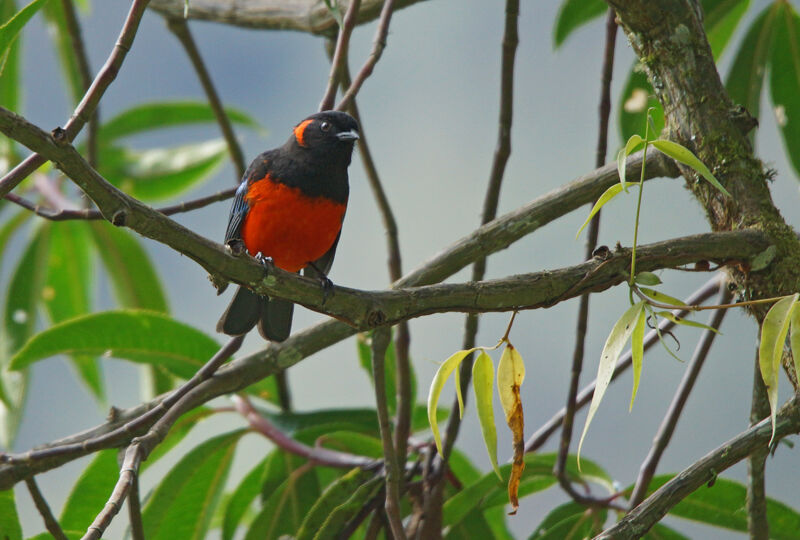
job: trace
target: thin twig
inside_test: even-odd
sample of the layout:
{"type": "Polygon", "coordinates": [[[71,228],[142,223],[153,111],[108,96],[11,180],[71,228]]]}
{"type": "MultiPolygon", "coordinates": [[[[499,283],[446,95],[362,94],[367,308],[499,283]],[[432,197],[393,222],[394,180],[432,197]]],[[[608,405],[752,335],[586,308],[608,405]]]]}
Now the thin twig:
{"type": "Polygon", "coordinates": [[[253,429],[271,441],[278,447],[287,452],[306,459],[315,464],[329,467],[350,469],[356,467],[372,469],[382,466],[382,461],[374,459],[319,447],[311,447],[293,439],[281,431],[271,422],[257,411],[247,397],[243,395],[236,395],[232,397],[236,411],[244,417],[253,429]]]}
{"type": "MultiPolygon", "coordinates": [[[[561,426],[567,410],[564,407],[534,433],[528,440],[525,447],[526,452],[535,452],[544,445],[552,434],[561,426]]],[[[721,284],[721,275],[716,275],[688,298],[686,303],[697,304],[706,300],[719,291],[721,284]]],[[[575,400],[576,410],[580,410],[591,401],[596,381],[593,381],[579,392],[575,400]]],[[[615,366],[611,381],[613,381],[630,367],[632,359],[631,353],[629,349],[620,359],[615,366]]],[[[659,341],[658,331],[652,330],[644,337],[644,350],[646,351],[659,341]]],[[[667,319],[662,319],[658,326],[659,331],[663,333],[669,331],[677,324],[667,319]]],[[[677,317],[682,317],[688,314],[688,310],[676,310],[672,313],[677,317]]]]}
{"type": "MultiPolygon", "coordinates": [[[[39,205],[10,192],[4,198],[9,201],[35,213],[36,215],[51,221],[84,220],[90,221],[106,219],[98,209],[62,209],[56,210],[39,205]]],[[[236,188],[230,188],[208,196],[154,209],[164,215],[172,215],[202,208],[216,202],[222,201],[232,198],[235,194],[236,188]]]]}
{"type": "Polygon", "coordinates": [[[386,486],[385,509],[388,517],[391,530],[395,540],[405,540],[406,536],[402,525],[400,501],[400,487],[401,477],[392,438],[391,426],[389,420],[385,382],[385,354],[390,338],[389,328],[381,328],[374,332],[372,338],[372,368],[377,410],[386,472],[386,486]]]}
{"type": "MultiPolygon", "coordinates": [[[[344,70],[347,69],[347,61],[350,37],[357,22],[358,14],[362,0],[351,0],[340,26],[336,43],[332,56],[330,72],[326,90],[319,106],[320,111],[332,109],[335,101],[337,90],[342,79],[344,70]]],[[[363,144],[359,142],[359,147],[363,144]]]]}
{"type": "MultiPolygon", "coordinates": [[[[748,480],[746,501],[748,530],[751,540],[767,540],[769,536],[769,523],[767,517],[767,501],[765,477],[766,467],[766,461],[769,455],[769,447],[765,446],[757,449],[748,456],[747,465],[748,480]]],[[[753,385],[751,402],[750,425],[753,426],[765,418],[770,417],[770,407],[766,387],[763,381],[757,354],[754,363],[753,385]]]]}
{"type": "Polygon", "coordinates": [[[134,540],[145,540],[144,526],[142,521],[141,504],[139,489],[138,475],[134,475],[132,479],[130,493],[128,497],[127,503],[130,525],[131,538],[134,540]]]}
{"type": "MultiPolygon", "coordinates": [[[[692,358],[654,439],[651,449],[643,462],[634,488],[630,497],[629,508],[634,508],[644,499],[659,462],[670,441],[675,428],[701,369],[707,357],[717,333],[706,329],[701,336],[692,358]]],[[[719,329],[726,311],[720,310],[713,312],[707,325],[716,330],[719,329]]],[[[720,301],[724,303],[730,299],[731,295],[727,288],[724,286],[720,288],[720,301]]]]}
{"type": "Polygon", "coordinates": [[[232,125],[198,49],[185,19],[181,18],[167,18],[167,25],[169,29],[181,43],[190,60],[200,82],[206,94],[209,103],[223,136],[229,151],[230,156],[236,170],[237,175],[234,181],[238,184],[240,179],[244,176],[246,166],[242,150],[233,130],[232,125]]]}
{"type": "MultiPolygon", "coordinates": [[[[619,521],[596,537],[596,540],[624,540],[641,538],[653,525],[659,521],[677,504],[687,496],[705,484],[713,480],[723,471],[744,459],[754,451],[767,446],[772,436],[772,426],[769,419],[765,419],[707,454],[679,473],[655,492],[619,521]]],[[[796,395],[780,409],[777,415],[774,440],[778,441],[787,436],[800,431],[800,395],[796,395]]]]}
{"type": "Polygon", "coordinates": [[[371,74],[374,68],[381,56],[386,46],[386,41],[394,6],[394,0],[384,0],[380,18],[373,42],[373,47],[372,51],[359,72],[346,92],[336,107],[336,110],[344,110],[349,106],[349,102],[355,97],[365,81],[371,74]]]}
{"type": "MultiPolygon", "coordinates": [[[[554,469],[554,473],[564,491],[575,501],[584,504],[594,504],[595,500],[580,493],[574,488],[566,473],[566,464],[572,437],[577,395],[585,352],[585,339],[588,327],[589,301],[590,294],[585,294],[580,297],[576,329],[575,346],[573,354],[570,384],[568,390],[565,415],[562,423],[561,436],[557,460],[554,469]]],[[[617,29],[614,10],[609,7],[606,19],[605,45],[602,65],[601,84],[601,93],[599,109],[599,123],[595,166],[602,166],[606,159],[610,110],[610,96],[617,29]]],[[[597,212],[589,224],[584,255],[585,260],[590,259],[597,246],[601,213],[597,212]]]]}
{"type": "Polygon", "coordinates": [[[48,504],[38,487],[35,477],[26,478],[26,485],[37,509],[43,519],[45,526],[50,534],[57,540],[67,540],[67,537],[61,528],[58,522],[52,513],[48,504]]]}
{"type": "MultiPolygon", "coordinates": [[[[83,88],[84,92],[88,91],[92,82],[91,71],[83,40],[81,31],[77,16],[75,12],[73,0],[61,0],[66,25],[83,88]]],[[[90,117],[87,133],[87,160],[92,166],[96,166],[97,162],[97,135],[99,124],[99,111],[96,107],[90,117]]]]}
{"type": "MultiPolygon", "coordinates": [[[[131,47],[141,19],[150,0],[133,0],[129,11],[117,41],[106,62],[95,78],[91,86],[64,127],[64,136],[66,141],[72,141],[91,117],[105,92],[108,87],[115,78],[127,54],[131,47]]],[[[0,180],[0,199],[12,191],[19,183],[33,172],[48,159],[35,152],[15,167],[0,180]]]]}

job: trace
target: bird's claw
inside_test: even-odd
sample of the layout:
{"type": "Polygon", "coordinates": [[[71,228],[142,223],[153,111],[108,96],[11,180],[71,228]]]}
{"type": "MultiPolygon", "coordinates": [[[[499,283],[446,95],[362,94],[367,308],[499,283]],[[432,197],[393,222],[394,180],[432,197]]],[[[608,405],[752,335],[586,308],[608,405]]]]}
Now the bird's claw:
{"type": "Polygon", "coordinates": [[[255,260],[261,264],[267,274],[274,268],[274,263],[272,257],[264,256],[260,251],[254,256],[255,260]]]}

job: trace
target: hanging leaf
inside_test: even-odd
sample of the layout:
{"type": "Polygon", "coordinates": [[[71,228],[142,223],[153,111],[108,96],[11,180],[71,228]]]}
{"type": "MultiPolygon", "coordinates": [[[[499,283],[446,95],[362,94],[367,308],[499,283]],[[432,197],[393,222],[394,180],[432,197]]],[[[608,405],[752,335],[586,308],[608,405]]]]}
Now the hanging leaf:
{"type": "Polygon", "coordinates": [[[34,0],[24,7],[15,15],[6,21],[0,28],[0,56],[4,55],[16,38],[21,30],[36,13],[48,0],[34,0]]]}
{"type": "Polygon", "coordinates": [[[494,417],[493,402],[494,372],[494,366],[490,356],[485,351],[481,351],[473,364],[472,375],[472,382],[475,395],[476,407],[483,437],[492,467],[499,478],[500,476],[497,460],[497,435],[494,417]]]}
{"type": "Polygon", "coordinates": [[[223,540],[232,540],[235,534],[246,513],[261,492],[261,484],[268,458],[265,458],[249,472],[236,488],[228,500],[225,509],[223,516],[222,535],[223,540]]]}
{"type": "Polygon", "coordinates": [[[644,287],[640,287],[639,289],[644,295],[658,303],[665,304],[672,306],[683,307],[687,305],[684,302],[677,298],[670,296],[658,291],[644,287]]]}
{"type": "Polygon", "coordinates": [[[524,418],[520,392],[520,388],[525,376],[525,367],[521,356],[509,341],[503,352],[498,365],[497,383],[501,404],[505,413],[506,421],[512,432],[512,442],[514,451],[508,485],[508,494],[512,509],[510,515],[515,514],[519,506],[518,494],[520,482],[525,465],[524,460],[524,418]]]}
{"type": "Polygon", "coordinates": [[[800,16],[795,12],[791,3],[784,2],[776,18],[774,41],[770,58],[770,87],[773,110],[781,133],[787,156],[796,174],[800,178],[800,16]]]}
{"type": "Polygon", "coordinates": [[[615,324],[605,343],[601,356],[593,396],[578,447],[578,463],[580,468],[580,455],[583,442],[594,415],[611,380],[616,363],[625,345],[633,332],[641,313],[644,309],[644,301],[641,301],[628,309],[615,324]]]}
{"type": "Polygon", "coordinates": [[[645,323],[647,316],[645,309],[639,311],[639,316],[635,324],[631,337],[632,357],[633,379],[633,387],[629,410],[632,411],[633,405],[637,392],[640,380],[643,361],[644,347],[644,337],[645,323]]]}
{"type": "Polygon", "coordinates": [[[92,523],[97,513],[97,508],[102,508],[105,504],[119,477],[119,466],[117,460],[118,451],[114,449],[99,451],[91,461],[73,486],[62,511],[59,522],[63,529],[70,530],[85,530],[88,525],[92,523]]]}
{"type": "Polygon", "coordinates": [[[759,346],[759,364],[762,378],[766,387],[771,411],[772,435],[774,439],[778,394],[778,383],[780,372],[780,364],[783,353],[784,345],[790,326],[791,317],[800,294],[796,293],[789,297],[785,297],[775,303],[768,312],[761,326],[761,334],[759,346]]]}
{"type": "Polygon", "coordinates": [[[0,538],[11,540],[22,540],[22,530],[15,503],[14,489],[8,489],[10,490],[0,491],[0,538]]]}
{"type": "Polygon", "coordinates": [[[682,317],[675,316],[672,312],[666,311],[660,311],[655,313],[658,316],[668,320],[676,324],[700,328],[717,333],[717,334],[721,335],[718,329],[716,329],[708,325],[698,322],[686,319],[682,317]]]}
{"type": "Polygon", "coordinates": [[[730,194],[719,182],[703,162],[693,154],[690,150],[675,142],[663,139],[658,139],[651,142],[652,145],[666,155],[681,163],[690,167],[725,195],[730,196],[730,194]]]}
{"type": "MultiPolygon", "coordinates": [[[[576,234],[576,239],[598,211],[611,200],[623,191],[624,187],[620,182],[611,186],[603,193],[593,207],[585,221],[576,234]]],[[[640,182],[628,182],[626,186],[638,186],[640,182]]]]}
{"type": "Polygon", "coordinates": [[[718,60],[749,6],[750,0],[702,0],[702,4],[704,15],[704,24],[708,41],[711,46],[714,59],[718,60]]]}
{"type": "MultiPolygon", "coordinates": [[[[438,402],[443,388],[446,381],[455,368],[456,370],[465,357],[477,349],[476,348],[466,350],[462,350],[455,353],[442,363],[434,376],[429,390],[428,405],[428,418],[433,434],[437,450],[441,456],[442,453],[441,439],[436,414],[438,402]]],[[[457,384],[456,389],[457,394],[460,395],[460,388],[457,384]]]]}
{"type": "Polygon", "coordinates": [[[553,34],[554,44],[554,48],[559,48],[565,41],[576,29],[597,18],[608,11],[608,6],[600,0],[564,0],[561,5],[555,22],[553,34]]]}

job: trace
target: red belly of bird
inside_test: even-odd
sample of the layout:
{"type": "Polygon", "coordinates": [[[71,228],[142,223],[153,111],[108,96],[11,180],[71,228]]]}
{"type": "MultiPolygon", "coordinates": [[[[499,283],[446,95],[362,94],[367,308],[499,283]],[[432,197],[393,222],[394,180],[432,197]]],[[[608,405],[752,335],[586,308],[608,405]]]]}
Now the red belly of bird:
{"type": "Polygon", "coordinates": [[[321,197],[309,197],[299,189],[273,181],[267,177],[251,185],[245,198],[250,205],[242,227],[242,238],[249,253],[254,256],[259,253],[272,259],[275,265],[287,271],[297,272],[322,256],[331,248],[341,228],[346,205],[321,197]]]}

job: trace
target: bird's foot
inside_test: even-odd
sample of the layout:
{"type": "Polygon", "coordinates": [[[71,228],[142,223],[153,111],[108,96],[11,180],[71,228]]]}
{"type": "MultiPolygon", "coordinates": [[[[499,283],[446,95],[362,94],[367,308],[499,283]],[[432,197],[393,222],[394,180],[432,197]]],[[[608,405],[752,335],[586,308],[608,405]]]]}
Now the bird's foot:
{"type": "Polygon", "coordinates": [[[239,256],[246,251],[244,243],[242,239],[231,239],[226,242],[225,246],[231,254],[235,256],[239,256]]]}
{"type": "Polygon", "coordinates": [[[274,263],[272,257],[264,256],[260,251],[254,257],[256,261],[260,263],[265,270],[265,274],[268,275],[274,268],[274,263]]]}

